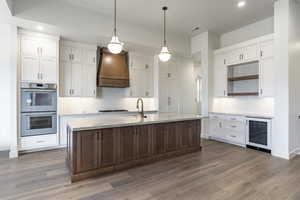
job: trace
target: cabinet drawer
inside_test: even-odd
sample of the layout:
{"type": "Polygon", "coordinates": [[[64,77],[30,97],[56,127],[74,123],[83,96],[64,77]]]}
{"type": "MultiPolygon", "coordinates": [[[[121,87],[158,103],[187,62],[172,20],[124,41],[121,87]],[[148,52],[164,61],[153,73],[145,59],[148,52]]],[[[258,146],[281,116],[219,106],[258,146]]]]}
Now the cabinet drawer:
{"type": "Polygon", "coordinates": [[[28,150],[40,148],[50,147],[57,146],[57,136],[56,134],[53,134],[49,135],[36,136],[26,137],[22,137],[21,140],[21,150],[28,150]]]}
{"type": "Polygon", "coordinates": [[[226,129],[233,131],[242,132],[244,132],[246,128],[245,123],[238,121],[226,121],[228,120],[224,121],[223,127],[226,129]]]}
{"type": "Polygon", "coordinates": [[[240,122],[245,123],[245,118],[241,116],[227,115],[228,116],[224,116],[224,119],[228,121],[236,122],[240,122]]]}
{"type": "Polygon", "coordinates": [[[245,142],[246,140],[244,132],[238,132],[232,131],[228,131],[226,135],[226,139],[229,141],[235,143],[244,144],[247,142],[245,142]]]}
{"type": "Polygon", "coordinates": [[[210,113],[209,118],[215,120],[220,120],[224,119],[224,115],[212,114],[211,115],[210,113]]]}

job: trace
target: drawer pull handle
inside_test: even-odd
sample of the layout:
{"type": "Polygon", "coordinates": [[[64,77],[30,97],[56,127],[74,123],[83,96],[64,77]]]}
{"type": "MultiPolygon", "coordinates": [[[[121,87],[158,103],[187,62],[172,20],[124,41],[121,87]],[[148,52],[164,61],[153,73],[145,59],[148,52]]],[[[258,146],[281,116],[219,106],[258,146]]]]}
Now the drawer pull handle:
{"type": "Polygon", "coordinates": [[[236,121],[238,119],[235,118],[231,118],[231,120],[236,121]]]}
{"type": "Polygon", "coordinates": [[[230,135],[230,137],[234,138],[238,137],[234,135],[230,135]]]}
{"type": "Polygon", "coordinates": [[[234,128],[238,127],[233,125],[230,127],[234,128]]]}
{"type": "Polygon", "coordinates": [[[37,141],[37,143],[44,143],[46,141],[37,141]]]}

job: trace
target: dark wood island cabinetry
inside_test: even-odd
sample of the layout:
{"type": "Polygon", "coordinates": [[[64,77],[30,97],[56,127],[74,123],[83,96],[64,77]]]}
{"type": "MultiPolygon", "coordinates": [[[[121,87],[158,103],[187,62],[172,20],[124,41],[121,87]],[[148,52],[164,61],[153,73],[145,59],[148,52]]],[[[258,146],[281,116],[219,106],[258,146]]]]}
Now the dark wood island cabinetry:
{"type": "Polygon", "coordinates": [[[200,137],[201,133],[201,119],[192,120],[142,125],[135,125],[123,127],[97,129],[93,130],[72,131],[72,129],[68,128],[67,158],[66,161],[70,170],[71,180],[73,182],[103,174],[150,163],[160,160],[202,150],[201,149],[200,137]]]}

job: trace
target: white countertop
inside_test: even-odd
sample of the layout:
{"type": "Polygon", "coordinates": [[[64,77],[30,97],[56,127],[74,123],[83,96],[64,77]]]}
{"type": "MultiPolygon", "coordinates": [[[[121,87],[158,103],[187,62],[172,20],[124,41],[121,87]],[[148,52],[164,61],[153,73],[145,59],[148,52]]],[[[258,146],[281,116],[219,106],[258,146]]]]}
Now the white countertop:
{"type": "Polygon", "coordinates": [[[149,114],[148,113],[147,118],[143,119],[139,116],[120,116],[100,117],[78,118],[68,120],[67,124],[68,124],[73,131],[77,131],[92,130],[108,128],[121,127],[141,125],[161,123],[171,122],[184,121],[195,120],[200,119],[203,117],[201,115],[189,114],[184,114],[164,113],[160,113],[158,114],[149,114]]]}
{"type": "Polygon", "coordinates": [[[210,114],[214,114],[229,115],[242,116],[247,117],[262,118],[273,119],[274,117],[274,116],[266,114],[260,114],[250,113],[246,113],[230,112],[210,112],[210,114]]]}

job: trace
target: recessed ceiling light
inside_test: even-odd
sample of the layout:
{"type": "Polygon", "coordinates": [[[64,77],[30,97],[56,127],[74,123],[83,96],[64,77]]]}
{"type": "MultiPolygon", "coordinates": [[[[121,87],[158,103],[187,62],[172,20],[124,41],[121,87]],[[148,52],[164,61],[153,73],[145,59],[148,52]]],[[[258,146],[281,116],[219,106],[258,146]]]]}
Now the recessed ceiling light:
{"type": "Polygon", "coordinates": [[[245,6],[246,5],[246,1],[239,1],[237,5],[240,9],[241,8],[245,6]]]}
{"type": "Polygon", "coordinates": [[[42,31],[45,29],[43,27],[39,25],[40,26],[35,27],[38,29],[36,30],[42,31]]]}

